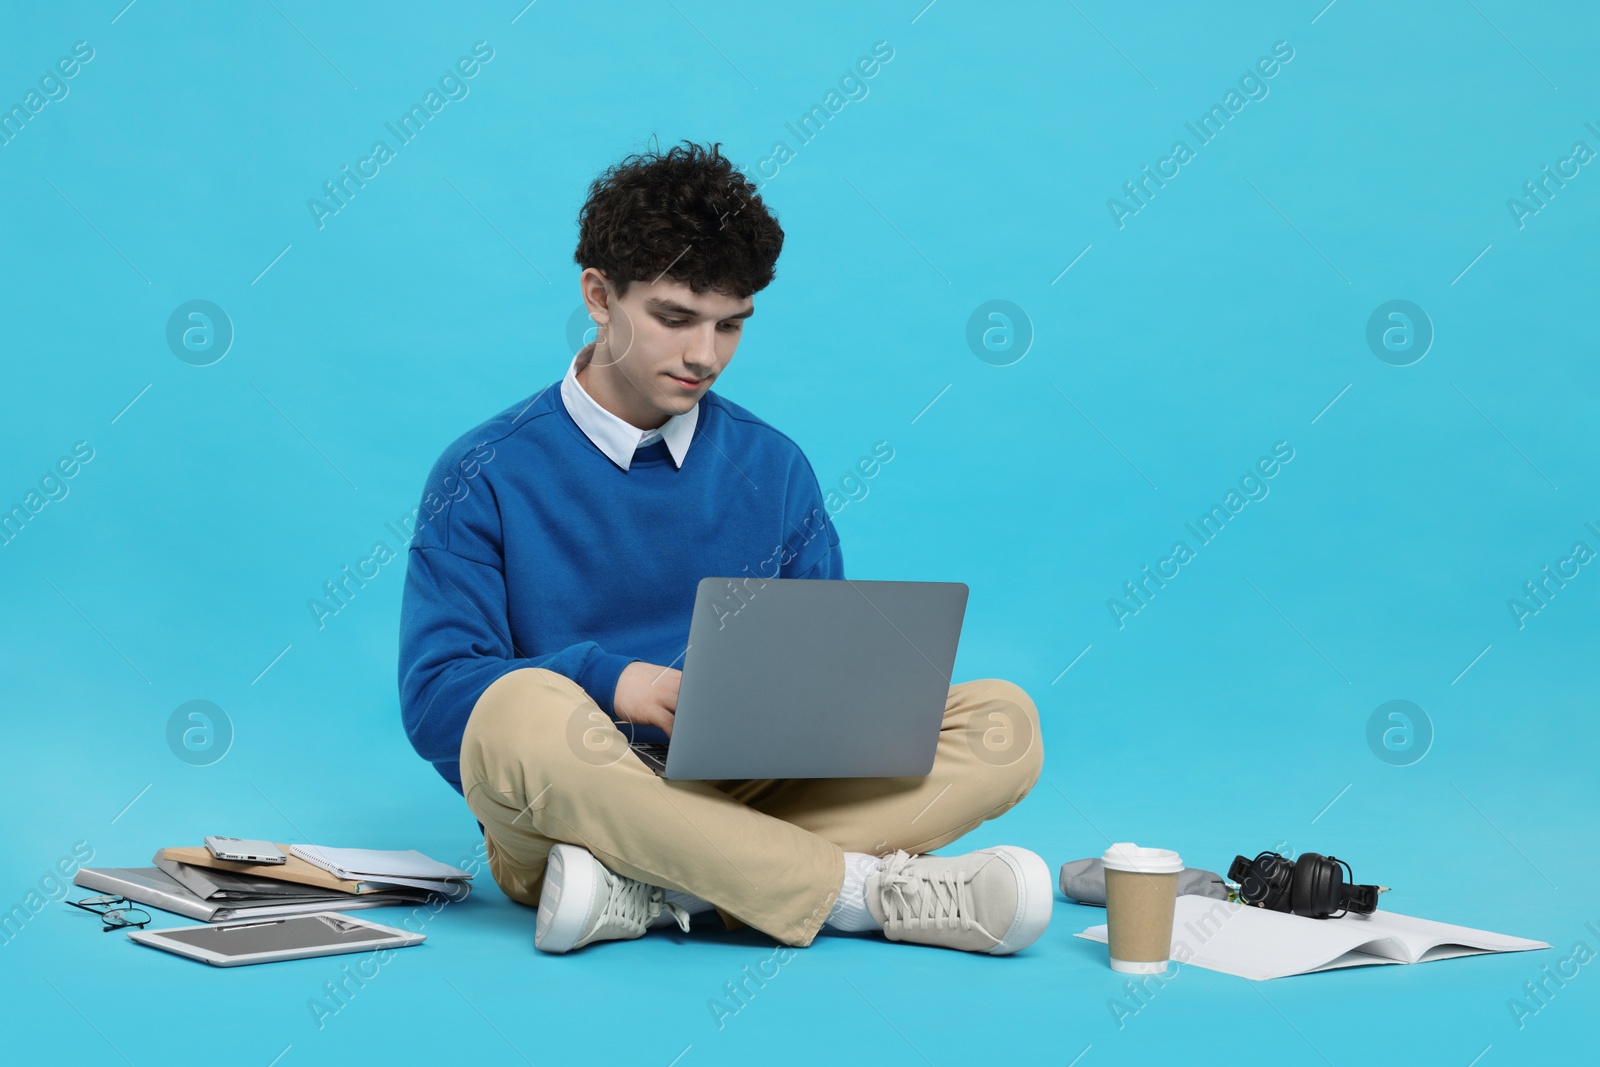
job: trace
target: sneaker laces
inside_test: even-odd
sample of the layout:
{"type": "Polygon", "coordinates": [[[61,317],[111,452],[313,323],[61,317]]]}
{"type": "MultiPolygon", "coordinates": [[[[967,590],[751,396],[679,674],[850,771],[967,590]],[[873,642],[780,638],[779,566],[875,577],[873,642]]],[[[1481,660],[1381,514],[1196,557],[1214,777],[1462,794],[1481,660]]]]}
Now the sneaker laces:
{"type": "Polygon", "coordinates": [[[670,913],[684,933],[690,929],[690,914],[685,908],[665,901],[665,889],[618,874],[601,865],[602,877],[607,881],[609,890],[600,914],[587,939],[628,938],[641,936],[656,917],[664,910],[670,913]]]}
{"type": "Polygon", "coordinates": [[[880,904],[885,915],[885,929],[941,929],[978,930],[998,945],[1000,939],[994,937],[975,920],[970,883],[973,871],[954,868],[908,869],[914,858],[904,850],[897,850],[880,861],[879,880],[880,904]]]}

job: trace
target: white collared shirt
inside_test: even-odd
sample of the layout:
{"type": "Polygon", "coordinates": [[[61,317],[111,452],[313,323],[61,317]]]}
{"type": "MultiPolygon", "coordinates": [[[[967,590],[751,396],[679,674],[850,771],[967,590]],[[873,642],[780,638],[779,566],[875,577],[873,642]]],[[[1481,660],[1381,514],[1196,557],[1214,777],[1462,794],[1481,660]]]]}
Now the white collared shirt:
{"type": "Polygon", "coordinates": [[[568,413],[583,432],[603,453],[625,471],[629,469],[635,450],[664,438],[675,465],[680,469],[698,422],[699,401],[688,411],[671,417],[663,426],[652,430],[642,430],[602,407],[576,378],[581,351],[573,359],[561,384],[560,395],[568,413]]]}

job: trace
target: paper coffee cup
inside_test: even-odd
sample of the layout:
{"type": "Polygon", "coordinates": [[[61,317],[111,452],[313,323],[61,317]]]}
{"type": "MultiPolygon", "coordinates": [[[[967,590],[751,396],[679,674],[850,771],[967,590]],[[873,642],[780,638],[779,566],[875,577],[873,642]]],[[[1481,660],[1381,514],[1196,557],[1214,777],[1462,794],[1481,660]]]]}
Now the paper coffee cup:
{"type": "Polygon", "coordinates": [[[1112,970],[1125,973],[1162,974],[1168,969],[1178,878],[1184,866],[1177,851],[1140,847],[1130,842],[1113,843],[1102,855],[1105,870],[1109,960],[1112,970]]]}

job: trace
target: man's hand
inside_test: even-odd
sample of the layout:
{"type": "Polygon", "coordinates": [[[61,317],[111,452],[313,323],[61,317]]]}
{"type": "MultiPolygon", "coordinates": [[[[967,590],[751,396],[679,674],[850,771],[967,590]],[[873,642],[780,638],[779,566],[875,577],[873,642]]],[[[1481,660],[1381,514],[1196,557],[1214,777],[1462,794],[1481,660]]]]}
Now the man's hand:
{"type": "Polygon", "coordinates": [[[681,674],[678,670],[636,660],[628,665],[619,677],[612,703],[618,718],[623,721],[661,727],[670,737],[678,698],[681,674]]]}

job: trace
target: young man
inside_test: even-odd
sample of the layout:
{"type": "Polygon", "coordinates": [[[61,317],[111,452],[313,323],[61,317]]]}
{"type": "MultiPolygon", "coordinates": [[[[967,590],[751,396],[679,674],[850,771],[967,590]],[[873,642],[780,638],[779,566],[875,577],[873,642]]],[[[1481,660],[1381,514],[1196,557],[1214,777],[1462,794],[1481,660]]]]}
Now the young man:
{"type": "Polygon", "coordinates": [[[749,184],[717,150],[687,143],[666,152],[631,156],[594,181],[579,217],[580,290],[599,335],[575,356],[563,380],[510,407],[449,446],[432,472],[409,556],[401,623],[400,685],[403,722],[413,746],[463,795],[482,826],[491,875],[511,899],[538,907],[535,946],[557,954],[604,939],[629,938],[715,907],[727,925],[750,924],[789,946],[808,946],[820,930],[881,931],[890,939],[1005,955],[1034,942],[1049,921],[1054,887],[1041,857],[1009,845],[948,858],[924,855],[1016,805],[1037,781],[1043,760],[1035,705],[1019,686],[995,678],[951,685],[934,768],[927,777],[812,780],[665,781],[630,751],[629,740],[663,741],[670,735],[696,585],[703,576],[843,579],[842,553],[812,468],[793,440],[710,388],[731,362],[756,294],[771,282],[784,233],[749,184]]]}

